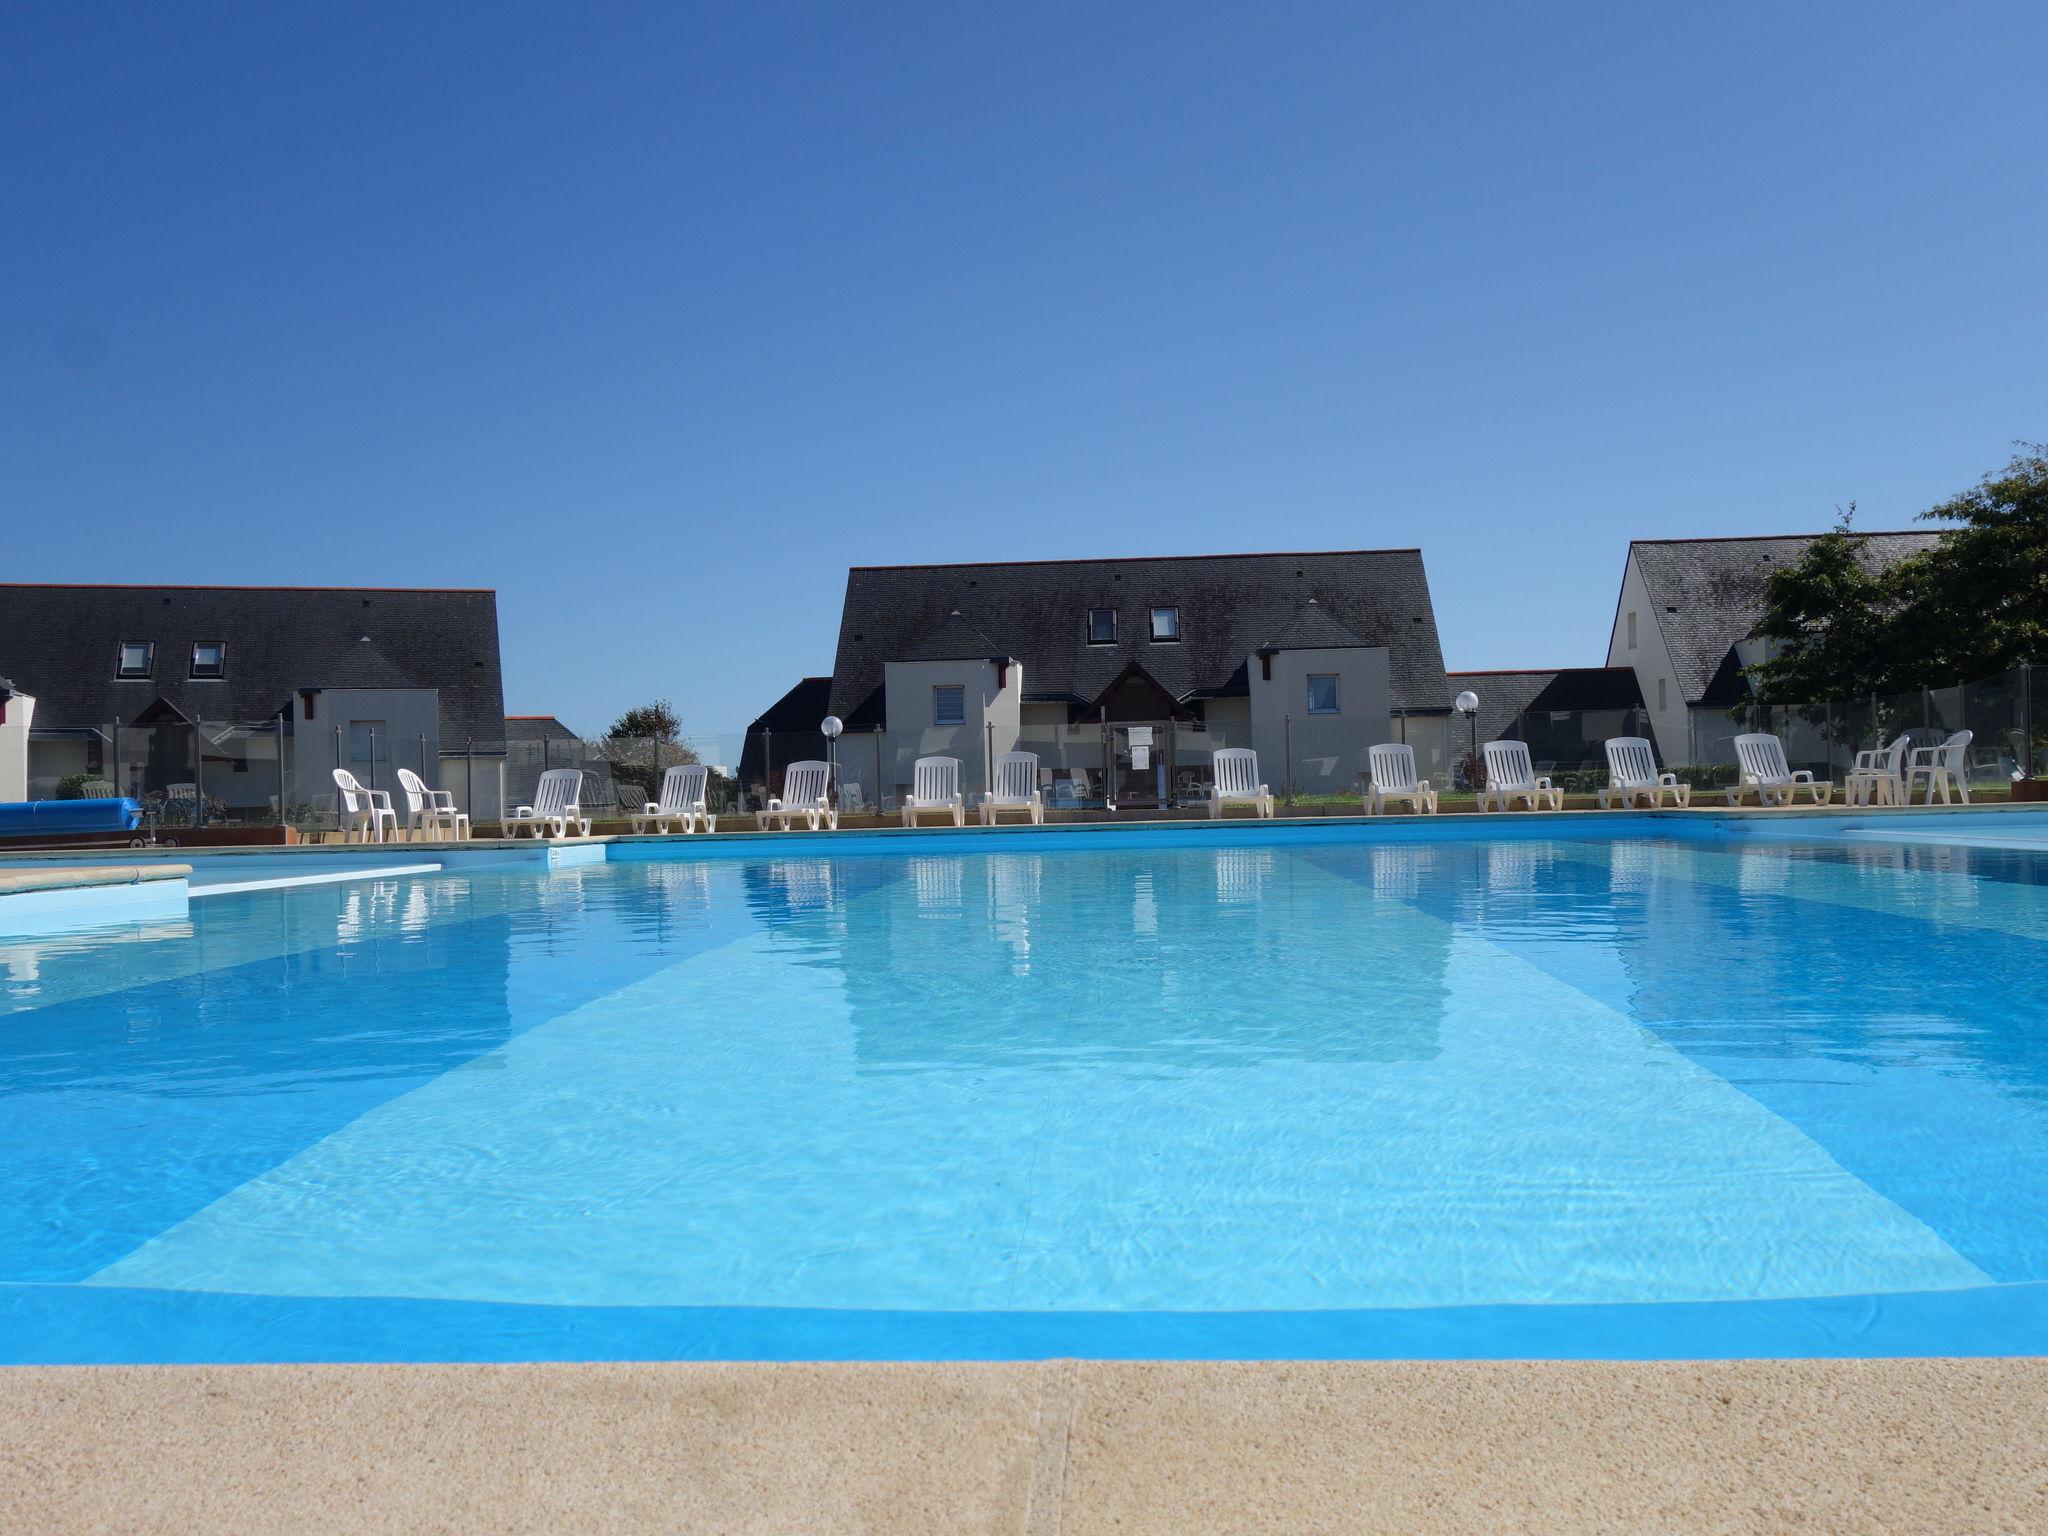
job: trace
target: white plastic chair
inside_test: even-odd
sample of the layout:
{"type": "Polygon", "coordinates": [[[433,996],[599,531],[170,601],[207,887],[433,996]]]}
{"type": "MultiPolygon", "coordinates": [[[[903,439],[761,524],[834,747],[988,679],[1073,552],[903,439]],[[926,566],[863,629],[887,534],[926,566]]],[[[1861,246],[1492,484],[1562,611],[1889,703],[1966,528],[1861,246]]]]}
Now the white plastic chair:
{"type": "Polygon", "coordinates": [[[940,756],[916,758],[913,767],[913,781],[911,791],[902,802],[902,822],[905,827],[917,826],[919,815],[926,812],[949,813],[956,828],[965,826],[965,802],[960,786],[960,762],[955,758],[940,756]]]}
{"type": "Polygon", "coordinates": [[[863,785],[857,780],[841,782],[839,793],[839,809],[842,814],[866,814],[869,810],[863,785]]]}
{"type": "Polygon", "coordinates": [[[1915,783],[1924,779],[1924,803],[1932,804],[1938,789],[1942,804],[1951,804],[1951,788],[1966,805],[1969,801],[1967,777],[1967,749],[1974,737],[1973,731],[1963,730],[1952,734],[1938,746],[1918,748],[1912,751],[1907,762],[1904,786],[1904,803],[1910,804],[1915,783]]]}
{"type": "Polygon", "coordinates": [[[651,824],[657,834],[666,835],[675,823],[680,822],[684,834],[694,833],[700,821],[706,833],[715,830],[715,818],[707,810],[708,767],[701,764],[674,765],[665,771],[656,801],[644,802],[642,812],[629,818],[635,834],[644,834],[651,824]]]}
{"type": "Polygon", "coordinates": [[[1227,804],[1249,804],[1259,818],[1271,818],[1274,814],[1274,799],[1266,785],[1259,781],[1256,751],[1248,748],[1224,748],[1215,750],[1212,756],[1213,778],[1208,801],[1210,819],[1220,819],[1227,804]]]}
{"type": "Polygon", "coordinates": [[[1809,770],[1791,771],[1781,741],[1774,734],[1741,734],[1734,739],[1740,775],[1737,785],[1726,792],[1730,806],[1738,805],[1744,793],[1754,793],[1760,806],[1790,807],[1797,791],[1803,790],[1811,796],[1813,805],[1823,805],[1831,798],[1834,786],[1831,781],[1817,781],[1809,770]]]}
{"type": "Polygon", "coordinates": [[[790,831],[794,818],[803,817],[808,831],[816,832],[822,825],[836,831],[838,814],[831,804],[828,792],[829,764],[822,760],[800,760],[786,766],[782,795],[770,797],[765,807],[757,813],[757,828],[767,830],[773,822],[781,831],[790,831]]]}
{"type": "Polygon", "coordinates": [[[1859,751],[1844,784],[1845,803],[1855,805],[1899,805],[1905,802],[1905,767],[1912,737],[1902,732],[1886,747],[1859,751]]]}
{"type": "Polygon", "coordinates": [[[1532,810],[1562,810],[1562,793],[1548,778],[1536,776],[1526,742],[1496,739],[1482,745],[1487,780],[1479,800],[1482,812],[1489,812],[1497,806],[1501,811],[1510,811],[1519,802],[1532,810]]]}
{"type": "Polygon", "coordinates": [[[1383,814],[1389,803],[1408,801],[1417,813],[1434,814],[1438,808],[1438,795],[1427,779],[1417,778],[1416,761],[1412,747],[1403,743],[1383,743],[1369,748],[1370,781],[1364,797],[1364,807],[1367,815],[1383,814]]]}
{"type": "Polygon", "coordinates": [[[545,836],[568,837],[572,826],[579,828],[577,835],[589,836],[591,823],[580,815],[580,799],[583,769],[548,769],[540,775],[533,804],[518,806],[502,820],[506,836],[516,838],[521,828],[530,828],[535,839],[545,836]]]}
{"type": "Polygon", "coordinates": [[[345,840],[352,837],[364,842],[384,842],[387,823],[394,835],[398,824],[388,791],[365,789],[348,770],[337,768],[331,772],[338,791],[338,816],[341,822],[345,840]]]}
{"type": "Polygon", "coordinates": [[[467,840],[470,836],[470,817],[456,808],[452,791],[429,789],[421,778],[411,769],[399,767],[397,774],[407,805],[406,829],[409,841],[428,831],[438,836],[444,829],[454,840],[467,840]]]}
{"type": "Polygon", "coordinates": [[[995,762],[994,788],[981,797],[980,818],[983,825],[994,826],[1000,812],[1007,810],[1023,811],[1032,825],[1042,825],[1044,817],[1043,796],[1038,783],[1039,759],[1035,753],[1020,751],[1000,753],[995,762]]]}
{"type": "Polygon", "coordinates": [[[1617,801],[1624,810],[1643,798],[1651,809],[1659,808],[1668,794],[1678,808],[1689,807],[1691,787],[1679,781],[1675,772],[1658,772],[1652,744],[1646,737],[1609,738],[1605,743],[1609,782],[1599,793],[1600,809],[1610,809],[1617,801]]]}

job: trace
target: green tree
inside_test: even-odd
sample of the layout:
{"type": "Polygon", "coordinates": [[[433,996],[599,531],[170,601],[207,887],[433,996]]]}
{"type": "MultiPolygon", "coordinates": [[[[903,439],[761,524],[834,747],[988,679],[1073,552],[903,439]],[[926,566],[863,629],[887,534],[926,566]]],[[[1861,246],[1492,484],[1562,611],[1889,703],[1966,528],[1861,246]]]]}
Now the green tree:
{"type": "Polygon", "coordinates": [[[2012,669],[2023,662],[2048,662],[2048,445],[2025,443],[2007,466],[1986,476],[1978,485],[1929,510],[1922,518],[1956,525],[1943,530],[1938,546],[1895,571],[1899,609],[1889,637],[1901,682],[1908,687],[1972,680],[2012,669]]]}
{"type": "MultiPolygon", "coordinates": [[[[625,710],[607,731],[608,738],[641,738],[665,745],[678,744],[681,734],[681,719],[670,700],[661,697],[651,703],[625,710]]],[[[694,756],[683,761],[695,761],[694,756]]]]}
{"type": "Polygon", "coordinates": [[[1798,560],[1772,571],[1766,581],[1766,612],[1753,635],[1771,643],[1770,656],[1745,670],[1759,703],[1795,705],[1885,690],[1894,669],[1892,630],[1898,620],[1898,592],[1891,573],[1872,570],[1852,526],[1855,507],[1853,501],[1831,530],[1812,542],[1798,560]]]}

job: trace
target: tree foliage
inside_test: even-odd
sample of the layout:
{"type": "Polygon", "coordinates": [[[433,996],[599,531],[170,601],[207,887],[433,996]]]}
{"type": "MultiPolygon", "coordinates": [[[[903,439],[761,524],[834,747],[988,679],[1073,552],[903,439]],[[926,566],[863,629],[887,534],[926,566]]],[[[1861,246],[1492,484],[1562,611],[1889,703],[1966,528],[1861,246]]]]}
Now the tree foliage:
{"type": "Polygon", "coordinates": [[[662,697],[648,704],[631,708],[623,712],[608,730],[607,736],[614,738],[646,738],[665,745],[677,743],[681,735],[681,719],[670,700],[662,697]]]}
{"type": "Polygon", "coordinates": [[[1745,670],[1760,702],[1788,704],[1908,691],[1983,678],[2028,662],[2048,662],[2048,447],[2024,444],[2009,465],[1921,516],[1946,525],[1936,546],[1878,571],[1868,562],[1852,525],[1854,506],[1796,561],[1773,572],[1766,582],[1767,609],[1754,634],[1771,643],[1771,656],[1745,670]]]}

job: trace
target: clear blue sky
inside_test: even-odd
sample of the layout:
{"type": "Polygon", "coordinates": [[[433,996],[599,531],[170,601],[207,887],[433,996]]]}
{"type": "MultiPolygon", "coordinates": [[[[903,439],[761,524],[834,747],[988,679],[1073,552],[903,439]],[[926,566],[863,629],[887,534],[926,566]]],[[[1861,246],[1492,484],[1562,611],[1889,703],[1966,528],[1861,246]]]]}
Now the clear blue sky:
{"type": "Polygon", "coordinates": [[[1865,527],[1897,526],[2048,429],[2048,6],[1138,6],[123,5],[13,2],[0,12],[0,555],[7,579],[494,585],[500,591],[508,707],[598,729],[623,705],[667,693],[697,730],[740,726],[801,673],[828,671],[848,563],[1421,544],[1453,667],[1598,663],[1629,536],[1814,530],[1854,497],[1865,527]]]}

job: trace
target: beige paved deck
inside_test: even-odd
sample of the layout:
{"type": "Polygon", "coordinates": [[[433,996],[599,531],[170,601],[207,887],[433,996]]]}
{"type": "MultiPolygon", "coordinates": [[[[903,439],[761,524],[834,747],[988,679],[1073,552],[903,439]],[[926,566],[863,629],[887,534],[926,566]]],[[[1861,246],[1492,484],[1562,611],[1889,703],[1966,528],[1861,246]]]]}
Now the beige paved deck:
{"type": "Polygon", "coordinates": [[[2048,1361],[877,1365],[696,1365],[23,1369],[0,1372],[0,1529],[9,1532],[878,1532],[1094,1536],[1098,1533],[1397,1533],[2012,1532],[2048,1530],[2048,1361]]]}

